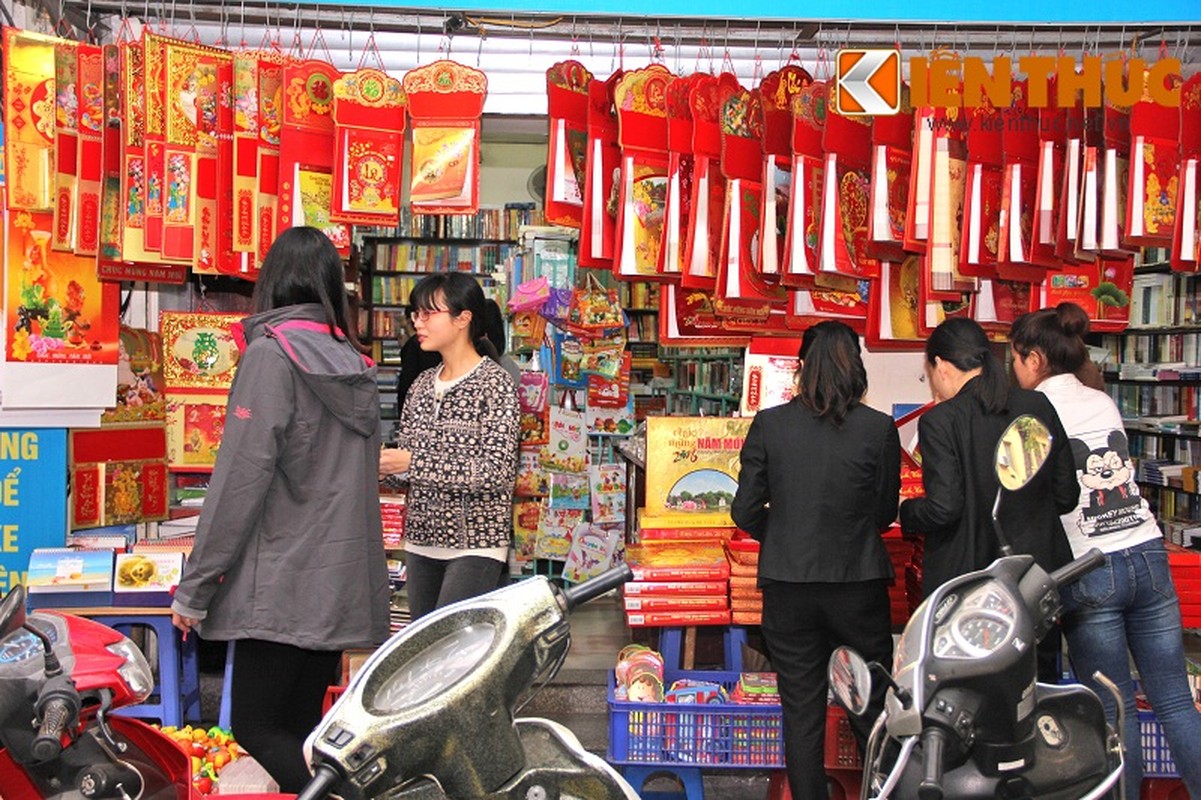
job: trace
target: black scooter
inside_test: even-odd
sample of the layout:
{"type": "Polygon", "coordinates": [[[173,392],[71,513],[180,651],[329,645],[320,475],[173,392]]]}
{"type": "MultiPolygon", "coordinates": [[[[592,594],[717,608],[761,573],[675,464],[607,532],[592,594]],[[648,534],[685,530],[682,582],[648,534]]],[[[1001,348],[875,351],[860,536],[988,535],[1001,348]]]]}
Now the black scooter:
{"type": "Polygon", "coordinates": [[[624,564],[580,585],[562,590],[541,576],[438,610],[398,634],[371,656],[307,741],[315,776],[297,800],[317,800],[333,792],[346,800],[362,800],[384,796],[392,800],[422,800],[474,798],[526,800],[637,800],[637,793],[606,761],[584,750],[570,730],[546,719],[514,718],[520,700],[540,679],[547,683],[562,665],[570,643],[568,615],[571,609],[631,579],[631,570],[624,564]]]}
{"type": "MultiPolygon", "coordinates": [[[[1002,556],[987,568],[945,582],[919,606],[905,628],[895,653],[892,673],[843,646],[832,654],[827,673],[836,698],[852,713],[863,714],[870,696],[873,671],[889,685],[884,711],[873,727],[865,758],[861,798],[963,799],[1119,800],[1123,758],[1119,736],[1107,725],[1100,699],[1089,689],[1079,685],[1057,686],[1037,683],[1036,644],[1049,630],[1061,608],[1059,589],[1103,563],[1103,555],[1095,549],[1049,575],[1029,556],[1013,554],[997,524],[1002,556]]],[[[995,524],[1003,493],[1021,488],[1039,471],[1049,454],[1051,434],[1039,420],[1025,415],[1011,423],[997,446],[996,469],[1001,485],[992,511],[995,524]]],[[[1117,688],[1098,674],[1097,678],[1117,695],[1117,688]]]]}

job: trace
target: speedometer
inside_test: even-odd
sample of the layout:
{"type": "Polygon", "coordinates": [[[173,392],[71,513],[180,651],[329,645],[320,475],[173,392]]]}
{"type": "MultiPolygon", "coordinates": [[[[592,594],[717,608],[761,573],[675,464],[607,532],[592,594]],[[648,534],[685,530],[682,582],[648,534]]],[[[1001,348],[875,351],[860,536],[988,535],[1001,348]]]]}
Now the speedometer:
{"type": "Polygon", "coordinates": [[[935,629],[932,644],[933,654],[942,658],[965,659],[983,658],[999,649],[1012,635],[1016,625],[1015,602],[1009,592],[997,581],[988,581],[976,587],[965,595],[963,599],[935,629]]]}
{"type": "Polygon", "coordinates": [[[985,612],[976,612],[963,615],[956,619],[953,630],[956,638],[971,655],[980,656],[993,652],[1007,639],[1011,628],[1007,621],[985,612]]]}

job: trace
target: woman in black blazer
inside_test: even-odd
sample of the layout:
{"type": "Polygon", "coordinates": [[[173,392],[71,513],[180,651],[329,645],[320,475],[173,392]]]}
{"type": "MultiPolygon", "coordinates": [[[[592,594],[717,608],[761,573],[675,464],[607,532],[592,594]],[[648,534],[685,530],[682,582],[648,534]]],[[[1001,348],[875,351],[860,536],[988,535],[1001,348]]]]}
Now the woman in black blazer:
{"type": "MultiPolygon", "coordinates": [[[[823,752],[827,697],[826,665],[833,649],[842,643],[853,647],[867,658],[889,666],[893,655],[888,587],[894,572],[879,533],[895,520],[899,492],[900,443],[892,418],[861,403],[868,384],[856,334],[842,322],[825,321],[805,331],[800,349],[799,394],[789,403],[756,414],[741,452],[739,486],[731,509],[734,522],[762,543],[757,580],[763,592],[762,631],[777,675],[783,710],[785,759],[792,798],[827,797],[823,752]]],[[[851,719],[861,746],[882,706],[884,685],[879,685],[866,715],[851,719]]]]}
{"type": "MultiPolygon", "coordinates": [[[[1028,485],[1003,497],[998,520],[1015,553],[1031,555],[1048,572],[1072,560],[1071,550],[1058,515],[1074,509],[1080,492],[1067,437],[1057,413],[1044,395],[1012,386],[983,329],[973,320],[958,318],[942,322],[927,341],[925,371],[936,405],[919,419],[919,442],[925,496],[904,501],[899,514],[904,531],[923,534],[922,584],[924,597],[949,579],[987,566],[1000,555],[991,513],[999,485],[994,468],[995,449],[1002,433],[1013,419],[1027,413],[1043,421],[1052,433],[1051,455],[1045,467],[1028,485]]],[[[1039,645],[1039,679],[1057,681],[1060,640],[1056,630],[1039,645]]]]}

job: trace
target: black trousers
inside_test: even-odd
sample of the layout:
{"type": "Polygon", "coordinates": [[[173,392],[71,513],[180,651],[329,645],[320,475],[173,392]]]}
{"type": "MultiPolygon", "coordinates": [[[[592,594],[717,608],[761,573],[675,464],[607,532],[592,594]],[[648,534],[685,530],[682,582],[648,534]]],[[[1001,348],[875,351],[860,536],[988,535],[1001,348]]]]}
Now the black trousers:
{"type": "MultiPolygon", "coordinates": [[[[782,704],[785,764],[793,800],[819,800],[829,796],[824,765],[824,751],[828,688],[826,670],[831,651],[839,645],[848,645],[869,661],[876,661],[891,670],[892,656],[891,620],[887,581],[880,580],[848,583],[797,583],[771,582],[764,585],[762,630],[777,677],[782,704]]],[[[850,719],[862,752],[874,718],[882,711],[885,687],[876,681],[867,715],[850,719]]]]}
{"type": "Polygon", "coordinates": [[[437,609],[458,601],[478,596],[496,589],[507,565],[498,560],[481,556],[463,556],[444,560],[425,557],[414,553],[406,553],[406,591],[412,620],[416,620],[437,609]]]}
{"type": "Polygon", "coordinates": [[[334,682],[341,655],[340,651],[312,651],[289,645],[245,638],[236,642],[231,691],[231,727],[236,741],[262,765],[285,793],[298,793],[311,777],[303,755],[303,743],[322,718],[322,707],[326,689],[334,682]]]}

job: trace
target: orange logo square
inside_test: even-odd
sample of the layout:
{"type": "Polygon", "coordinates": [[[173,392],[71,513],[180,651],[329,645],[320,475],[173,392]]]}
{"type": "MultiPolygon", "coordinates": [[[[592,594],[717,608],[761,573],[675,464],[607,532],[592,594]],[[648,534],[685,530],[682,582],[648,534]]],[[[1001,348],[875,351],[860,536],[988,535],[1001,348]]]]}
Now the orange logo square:
{"type": "Polygon", "coordinates": [[[891,49],[845,49],[838,52],[836,60],[836,82],[835,103],[837,112],[845,116],[872,115],[894,115],[900,112],[902,67],[899,50],[891,49]]]}

